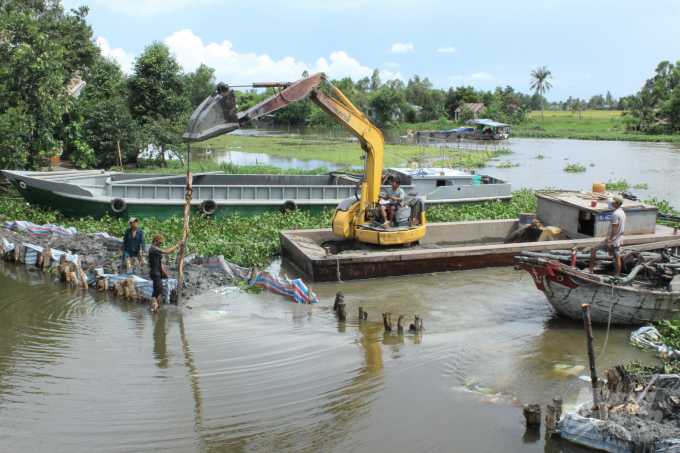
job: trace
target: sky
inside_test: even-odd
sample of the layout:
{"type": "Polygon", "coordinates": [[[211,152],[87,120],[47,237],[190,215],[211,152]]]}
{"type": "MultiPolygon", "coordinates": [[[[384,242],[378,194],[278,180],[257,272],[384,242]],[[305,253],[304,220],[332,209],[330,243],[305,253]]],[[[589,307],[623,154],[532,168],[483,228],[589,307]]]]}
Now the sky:
{"type": "Polygon", "coordinates": [[[84,4],[90,7],[89,21],[103,53],[117,59],[125,72],[131,73],[135,57],[154,41],[166,42],[186,71],[193,71],[202,63],[215,68],[217,81],[232,85],[270,81],[285,82],[298,80],[303,72],[324,72],[331,78],[351,77],[356,80],[372,75],[374,68],[380,71],[382,81],[399,78],[405,82],[415,74],[429,78],[435,87],[446,89],[466,84],[485,91],[509,85],[524,93],[529,93],[530,71],[546,65],[553,75],[552,88],[545,96],[550,101],[566,100],[569,96],[588,99],[592,96],[610,91],[614,98],[634,94],[654,72],[659,61],[680,61],[680,1],[576,0],[516,0],[475,2],[420,0],[287,0],[282,2],[217,0],[61,0],[65,8],[75,8],[84,4]]]}

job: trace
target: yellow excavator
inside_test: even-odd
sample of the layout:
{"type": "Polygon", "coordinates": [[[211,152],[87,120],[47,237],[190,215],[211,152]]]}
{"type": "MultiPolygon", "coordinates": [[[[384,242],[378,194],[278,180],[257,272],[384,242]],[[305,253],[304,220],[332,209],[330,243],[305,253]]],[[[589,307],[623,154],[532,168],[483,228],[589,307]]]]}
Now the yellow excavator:
{"type": "Polygon", "coordinates": [[[354,196],[342,201],[335,210],[332,222],[333,231],[336,236],[355,239],[361,242],[383,245],[411,245],[424,237],[426,229],[424,209],[415,209],[411,207],[401,207],[396,214],[402,221],[395,223],[393,227],[385,227],[377,221],[380,214],[379,197],[382,179],[382,169],[385,147],[383,135],[347,98],[337,87],[333,86],[322,72],[291,83],[255,83],[247,87],[279,89],[277,93],[260,103],[243,112],[237,112],[233,88],[221,82],[214,93],[199,105],[190,118],[183,141],[187,143],[203,141],[235,130],[248,125],[254,119],[306,98],[310,99],[358,139],[365,154],[364,176],[354,196]],[[335,98],[320,89],[322,82],[327,84],[335,98]]]}

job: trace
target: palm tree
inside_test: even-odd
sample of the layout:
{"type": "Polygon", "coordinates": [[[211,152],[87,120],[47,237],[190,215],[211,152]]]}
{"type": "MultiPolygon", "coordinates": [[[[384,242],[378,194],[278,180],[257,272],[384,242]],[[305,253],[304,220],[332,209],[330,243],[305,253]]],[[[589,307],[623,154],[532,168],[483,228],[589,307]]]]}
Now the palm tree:
{"type": "Polygon", "coordinates": [[[645,87],[635,95],[632,105],[629,111],[624,111],[621,115],[632,115],[646,125],[653,121],[658,110],[659,99],[657,95],[650,90],[649,87],[645,87]]]}
{"type": "Polygon", "coordinates": [[[578,113],[579,117],[579,120],[581,120],[581,112],[584,108],[585,102],[577,98],[577,99],[573,100],[572,102],[571,109],[572,113],[578,113]]]}
{"type": "Polygon", "coordinates": [[[535,90],[535,92],[541,94],[541,105],[542,119],[544,122],[543,105],[543,96],[553,87],[548,81],[548,79],[553,79],[551,72],[547,68],[547,66],[540,66],[536,68],[538,69],[532,71],[530,75],[532,79],[532,82],[530,86],[530,90],[535,90]]]}

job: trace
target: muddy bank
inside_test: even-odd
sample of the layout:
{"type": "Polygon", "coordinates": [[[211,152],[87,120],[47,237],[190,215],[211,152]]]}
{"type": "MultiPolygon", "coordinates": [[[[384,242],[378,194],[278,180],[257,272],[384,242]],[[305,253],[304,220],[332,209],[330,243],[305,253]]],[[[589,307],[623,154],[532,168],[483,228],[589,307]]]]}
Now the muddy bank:
{"type": "MultiPolygon", "coordinates": [[[[68,251],[75,255],[80,256],[83,270],[88,277],[93,274],[96,268],[103,268],[105,273],[109,274],[128,275],[132,274],[148,280],[150,269],[147,263],[141,263],[128,267],[123,265],[120,252],[112,252],[106,249],[103,243],[92,236],[80,232],[68,237],[39,238],[31,235],[18,233],[4,228],[0,228],[0,236],[15,244],[28,243],[57,250],[68,251]]],[[[203,266],[185,263],[183,283],[181,290],[182,297],[188,299],[205,293],[219,287],[231,284],[230,277],[220,272],[203,266]]],[[[168,255],[163,264],[170,278],[178,279],[178,267],[168,255]]]]}

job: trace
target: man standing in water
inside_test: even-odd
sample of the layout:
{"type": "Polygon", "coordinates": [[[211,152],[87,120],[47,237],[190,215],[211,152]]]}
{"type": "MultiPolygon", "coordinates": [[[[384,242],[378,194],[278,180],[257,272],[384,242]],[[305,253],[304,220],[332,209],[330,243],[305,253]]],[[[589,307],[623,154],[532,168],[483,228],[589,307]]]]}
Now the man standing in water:
{"type": "Polygon", "coordinates": [[[620,255],[621,251],[622,239],[625,229],[626,216],[622,208],[622,205],[624,200],[622,196],[618,195],[613,197],[612,205],[615,209],[611,216],[611,222],[607,232],[605,240],[597,244],[591,248],[590,266],[587,272],[592,273],[593,271],[597,250],[607,251],[614,259],[614,263],[616,271],[615,275],[618,279],[621,269],[621,259],[620,255]]]}
{"type": "Polygon", "coordinates": [[[380,208],[384,221],[383,227],[389,227],[394,217],[394,212],[403,202],[405,194],[404,190],[399,187],[401,182],[396,178],[391,179],[391,189],[386,189],[386,195],[379,194],[380,199],[388,200],[387,208],[386,205],[381,204],[380,208]]]}
{"type": "Polygon", "coordinates": [[[153,283],[153,291],[151,299],[151,311],[154,312],[160,311],[163,289],[162,277],[169,279],[170,277],[167,273],[162,263],[162,255],[174,252],[184,242],[181,241],[171,248],[163,251],[160,247],[164,241],[162,234],[154,234],[152,245],[149,251],[150,277],[153,283]]]}
{"type": "Polygon", "coordinates": [[[141,256],[139,255],[146,252],[146,247],[144,231],[138,228],[138,219],[131,217],[129,221],[131,227],[125,230],[122,247],[122,261],[124,266],[127,258],[136,258],[141,261],[141,256]]]}

